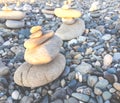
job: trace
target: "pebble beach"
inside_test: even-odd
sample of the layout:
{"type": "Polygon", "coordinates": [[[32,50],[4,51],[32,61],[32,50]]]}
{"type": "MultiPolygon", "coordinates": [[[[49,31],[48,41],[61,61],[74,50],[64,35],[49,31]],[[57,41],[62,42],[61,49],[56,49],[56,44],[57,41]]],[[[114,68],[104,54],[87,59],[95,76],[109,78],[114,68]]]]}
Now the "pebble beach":
{"type": "MultiPolygon", "coordinates": [[[[38,87],[34,88],[24,87],[17,85],[14,81],[13,77],[15,72],[17,68],[25,62],[24,57],[25,48],[23,44],[29,38],[30,34],[30,28],[34,26],[42,26],[43,31],[52,30],[56,32],[62,23],[61,19],[54,15],[52,11],[50,15],[46,14],[45,9],[49,9],[48,8],[45,1],[40,0],[39,2],[29,3],[22,3],[17,7],[15,3],[10,3],[8,6],[16,10],[22,11],[26,13],[26,15],[22,22],[10,21],[10,20],[0,19],[0,103],[120,103],[120,0],[76,0],[76,8],[81,11],[82,15],[80,18],[84,22],[85,26],[81,24],[81,28],[77,31],[85,31],[81,35],[76,38],[69,40],[63,40],[63,43],[60,49],[60,53],[64,55],[66,60],[66,64],[64,70],[58,78],[48,84],[38,87]],[[96,11],[90,11],[91,6],[94,2],[98,2],[96,11]]],[[[54,9],[62,6],[64,0],[51,0],[52,5],[52,9],[54,9]]],[[[4,5],[0,3],[0,10],[4,5]]],[[[53,73],[56,74],[56,71],[53,73]]],[[[69,33],[69,35],[73,35],[69,33]]]]}

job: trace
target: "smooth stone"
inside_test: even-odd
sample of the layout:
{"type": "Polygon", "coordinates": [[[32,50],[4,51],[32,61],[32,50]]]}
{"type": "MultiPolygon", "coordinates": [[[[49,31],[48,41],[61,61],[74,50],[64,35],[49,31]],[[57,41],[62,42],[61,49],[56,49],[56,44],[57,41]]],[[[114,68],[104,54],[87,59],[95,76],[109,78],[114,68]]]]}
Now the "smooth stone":
{"type": "Polygon", "coordinates": [[[24,46],[26,49],[33,49],[38,46],[42,44],[43,43],[48,42],[46,41],[54,36],[54,33],[52,32],[50,32],[40,37],[36,38],[31,38],[25,41],[24,46]]]}
{"type": "Polygon", "coordinates": [[[47,94],[46,96],[44,96],[41,103],[49,103],[49,99],[47,94]]]}
{"type": "Polygon", "coordinates": [[[79,103],[78,100],[72,97],[68,99],[68,103],[79,103]]]}
{"type": "Polygon", "coordinates": [[[29,36],[31,39],[41,37],[42,35],[42,31],[38,31],[34,33],[29,36]]]}
{"type": "Polygon", "coordinates": [[[14,100],[18,100],[21,99],[20,93],[16,90],[15,89],[12,93],[12,95],[11,95],[14,100]]]}
{"type": "Polygon", "coordinates": [[[88,37],[83,36],[79,36],[77,39],[80,43],[85,42],[87,38],[88,37]]]}
{"type": "Polygon", "coordinates": [[[90,87],[92,87],[96,84],[98,80],[97,76],[88,76],[87,83],[90,87]]]}
{"type": "Polygon", "coordinates": [[[51,98],[52,100],[59,99],[64,99],[66,96],[66,92],[64,88],[60,88],[56,89],[56,90],[53,94],[51,98]]]}
{"type": "Polygon", "coordinates": [[[103,59],[103,62],[104,66],[110,66],[112,62],[113,57],[109,54],[106,54],[103,59]]]}
{"type": "Polygon", "coordinates": [[[96,83],[95,87],[97,88],[104,89],[108,86],[109,82],[107,81],[109,80],[104,79],[100,80],[96,83]]]}
{"type": "Polygon", "coordinates": [[[60,99],[58,99],[52,102],[50,103],[62,103],[64,102],[60,99]]]}
{"type": "Polygon", "coordinates": [[[67,10],[60,8],[56,8],[54,11],[55,15],[61,18],[79,18],[81,16],[81,12],[77,10],[71,9],[67,9],[67,10]],[[73,16],[73,14],[74,14],[74,15],[73,16]]]}
{"type": "Polygon", "coordinates": [[[44,64],[48,63],[54,59],[56,57],[60,50],[60,46],[61,47],[63,42],[62,41],[59,37],[55,36],[54,36],[51,38],[46,42],[41,45],[38,46],[33,49],[26,49],[25,53],[24,58],[28,63],[36,65],[40,64],[44,64]]]}
{"type": "Polygon", "coordinates": [[[0,76],[3,76],[8,74],[9,72],[9,68],[3,64],[1,60],[0,61],[0,76]]]}
{"type": "Polygon", "coordinates": [[[55,34],[55,35],[59,36],[62,40],[70,40],[76,38],[81,35],[82,35],[85,29],[85,24],[83,20],[80,19],[78,20],[74,23],[75,24],[69,25],[63,23],[60,27],[59,29],[58,27],[58,29],[55,34]]]}
{"type": "Polygon", "coordinates": [[[102,39],[106,41],[111,39],[111,35],[109,34],[104,34],[106,35],[102,36],[102,39]]]}
{"type": "Polygon", "coordinates": [[[99,96],[100,95],[102,94],[102,91],[98,88],[95,87],[94,89],[94,93],[99,96]]]}
{"type": "Polygon", "coordinates": [[[113,86],[116,90],[120,91],[120,83],[117,83],[117,82],[113,84],[113,86]]]}
{"type": "Polygon", "coordinates": [[[89,96],[84,94],[78,93],[71,93],[73,94],[71,95],[79,100],[83,101],[84,102],[88,102],[89,100],[89,96]]]}
{"type": "Polygon", "coordinates": [[[100,3],[97,1],[96,1],[92,3],[90,8],[89,11],[93,11],[92,12],[100,9],[100,3]]]}
{"type": "Polygon", "coordinates": [[[23,28],[25,26],[25,22],[23,21],[10,20],[7,20],[5,24],[8,28],[16,29],[19,28],[23,28]]]}
{"type": "Polygon", "coordinates": [[[38,31],[39,31],[43,28],[40,26],[34,26],[30,29],[30,33],[32,33],[32,34],[37,32],[38,31]]]}
{"type": "Polygon", "coordinates": [[[106,79],[112,84],[117,81],[117,79],[116,75],[108,73],[109,72],[104,72],[104,78],[106,79]]]}
{"type": "Polygon", "coordinates": [[[62,22],[68,25],[71,25],[75,23],[76,21],[76,19],[70,18],[72,19],[68,19],[62,18],[62,22]]]}
{"type": "Polygon", "coordinates": [[[28,96],[24,96],[20,101],[20,103],[33,103],[33,98],[28,96]]]}
{"type": "Polygon", "coordinates": [[[104,92],[103,92],[102,96],[105,101],[111,99],[112,95],[110,92],[106,91],[104,92]]]}
{"type": "Polygon", "coordinates": [[[92,66],[90,64],[83,62],[74,69],[82,74],[85,74],[93,72],[92,71],[92,66]],[[83,70],[83,68],[84,68],[84,69],[83,70]]]}
{"type": "Polygon", "coordinates": [[[56,58],[52,61],[51,62],[44,65],[32,65],[28,63],[26,63],[26,62],[21,65],[15,72],[14,75],[14,79],[15,83],[21,86],[32,87],[36,87],[44,85],[49,83],[53,81],[59,77],[64,70],[65,64],[66,63],[65,58],[63,55],[59,54],[58,54],[56,58]]]}
{"type": "Polygon", "coordinates": [[[109,68],[108,67],[107,72],[113,74],[117,72],[116,68],[109,68]]]}
{"type": "Polygon", "coordinates": [[[97,102],[98,103],[104,103],[102,97],[100,96],[96,96],[97,102]]]}
{"type": "Polygon", "coordinates": [[[113,60],[115,61],[119,61],[120,59],[120,52],[116,52],[118,53],[114,53],[113,56],[113,60]]]}
{"type": "Polygon", "coordinates": [[[25,13],[24,13],[20,11],[0,11],[0,17],[1,19],[14,20],[20,20],[24,18],[25,17],[25,13]]]}

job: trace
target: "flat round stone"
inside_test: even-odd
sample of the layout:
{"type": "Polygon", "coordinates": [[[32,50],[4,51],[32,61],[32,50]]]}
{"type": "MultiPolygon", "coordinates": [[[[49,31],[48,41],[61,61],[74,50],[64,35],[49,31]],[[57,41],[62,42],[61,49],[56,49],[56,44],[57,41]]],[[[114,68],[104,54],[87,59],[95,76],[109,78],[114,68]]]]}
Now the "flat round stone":
{"type": "Polygon", "coordinates": [[[58,54],[54,60],[49,63],[42,65],[32,65],[26,62],[24,63],[15,71],[14,78],[15,83],[21,86],[30,87],[35,87],[42,86],[53,81],[59,77],[64,70],[64,69],[66,62],[65,58],[62,54],[58,54]]]}

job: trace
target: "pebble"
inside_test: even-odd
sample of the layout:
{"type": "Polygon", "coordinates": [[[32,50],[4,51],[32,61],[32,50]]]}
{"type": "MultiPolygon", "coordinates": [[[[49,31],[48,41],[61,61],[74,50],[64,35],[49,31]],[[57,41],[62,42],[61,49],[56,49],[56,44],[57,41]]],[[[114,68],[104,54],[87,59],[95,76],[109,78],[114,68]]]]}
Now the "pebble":
{"type": "Polygon", "coordinates": [[[19,21],[11,20],[7,20],[6,23],[5,23],[8,28],[16,29],[21,28],[23,28],[25,26],[25,22],[23,21],[19,21]]]}
{"type": "Polygon", "coordinates": [[[62,79],[61,82],[61,86],[64,87],[66,83],[65,79],[62,79]]]}
{"type": "Polygon", "coordinates": [[[102,97],[100,96],[96,96],[97,102],[98,103],[104,103],[102,97]]]}
{"type": "Polygon", "coordinates": [[[54,100],[59,98],[60,99],[64,99],[66,96],[66,92],[64,88],[58,88],[55,92],[54,94],[53,92],[52,98],[51,96],[52,100],[54,100]]]}
{"type": "Polygon", "coordinates": [[[113,56],[113,60],[118,62],[120,59],[120,53],[118,52],[116,53],[114,53],[113,56]]]}
{"type": "Polygon", "coordinates": [[[15,89],[12,93],[12,95],[11,95],[14,100],[20,100],[21,98],[21,97],[20,93],[16,90],[15,89]]]}
{"type": "Polygon", "coordinates": [[[101,79],[103,80],[100,80],[96,83],[95,87],[102,89],[105,89],[109,83],[108,80],[104,79],[101,79]]]}
{"type": "Polygon", "coordinates": [[[106,41],[111,39],[111,35],[109,34],[104,34],[106,35],[102,36],[102,39],[106,41]]]}
{"type": "Polygon", "coordinates": [[[60,99],[58,99],[52,102],[50,103],[62,103],[64,102],[60,99]]]}
{"type": "Polygon", "coordinates": [[[120,83],[117,83],[117,82],[113,84],[113,86],[116,90],[120,91],[120,83]]]}
{"type": "Polygon", "coordinates": [[[72,97],[68,99],[66,103],[79,103],[78,100],[72,97]]]}
{"type": "Polygon", "coordinates": [[[86,102],[90,101],[89,100],[89,96],[84,94],[78,93],[72,93],[72,96],[76,98],[81,101],[86,102]]]}
{"type": "Polygon", "coordinates": [[[117,72],[116,68],[108,68],[107,71],[108,73],[115,74],[117,72]]]}
{"type": "Polygon", "coordinates": [[[71,80],[68,84],[69,87],[71,88],[75,87],[75,86],[77,82],[74,78],[73,80],[71,80]]]}
{"type": "Polygon", "coordinates": [[[103,62],[104,66],[110,66],[112,62],[112,58],[113,58],[110,54],[106,54],[103,59],[103,62]]]}
{"type": "Polygon", "coordinates": [[[74,69],[82,74],[85,74],[93,72],[92,71],[92,66],[90,64],[83,62],[74,69]],[[84,68],[84,69],[83,70],[83,68],[84,68]]]}
{"type": "Polygon", "coordinates": [[[81,43],[86,41],[87,37],[83,36],[79,36],[77,39],[78,42],[81,43]]]}
{"type": "Polygon", "coordinates": [[[111,99],[112,95],[109,91],[104,91],[102,95],[102,96],[105,101],[111,99]]]}
{"type": "Polygon", "coordinates": [[[90,87],[95,87],[93,86],[97,83],[98,79],[97,76],[88,76],[87,83],[90,87]]]}
{"type": "Polygon", "coordinates": [[[20,103],[33,103],[33,98],[28,96],[24,96],[20,101],[20,103]]]}
{"type": "Polygon", "coordinates": [[[100,89],[95,87],[94,89],[94,93],[99,96],[102,94],[102,90],[100,90],[100,89]]]}
{"type": "Polygon", "coordinates": [[[0,76],[3,76],[8,74],[9,72],[9,68],[3,64],[3,63],[0,59],[0,76]]]}

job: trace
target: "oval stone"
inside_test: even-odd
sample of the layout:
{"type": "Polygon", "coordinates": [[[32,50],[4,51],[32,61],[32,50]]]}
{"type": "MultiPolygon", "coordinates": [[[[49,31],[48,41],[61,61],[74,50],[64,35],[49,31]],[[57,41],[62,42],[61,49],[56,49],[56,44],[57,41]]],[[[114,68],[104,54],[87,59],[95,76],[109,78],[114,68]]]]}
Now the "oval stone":
{"type": "Polygon", "coordinates": [[[20,20],[24,18],[25,17],[25,13],[24,13],[20,11],[0,11],[0,19],[14,20],[20,20]]]}
{"type": "Polygon", "coordinates": [[[26,49],[25,53],[24,58],[28,63],[36,65],[40,64],[44,64],[48,63],[54,59],[58,54],[62,45],[63,42],[62,41],[60,38],[54,35],[52,38],[51,38],[46,42],[32,49],[26,49]]]}
{"type": "Polygon", "coordinates": [[[8,28],[16,29],[19,28],[23,28],[25,26],[25,22],[23,21],[10,20],[7,20],[6,23],[5,23],[8,28]]]}
{"type": "Polygon", "coordinates": [[[58,54],[56,58],[54,60],[47,64],[39,65],[32,65],[26,62],[21,65],[16,71],[14,75],[14,79],[15,83],[21,86],[32,87],[36,87],[44,85],[53,81],[59,77],[64,70],[64,69],[66,62],[65,58],[62,54],[58,54]]]}

